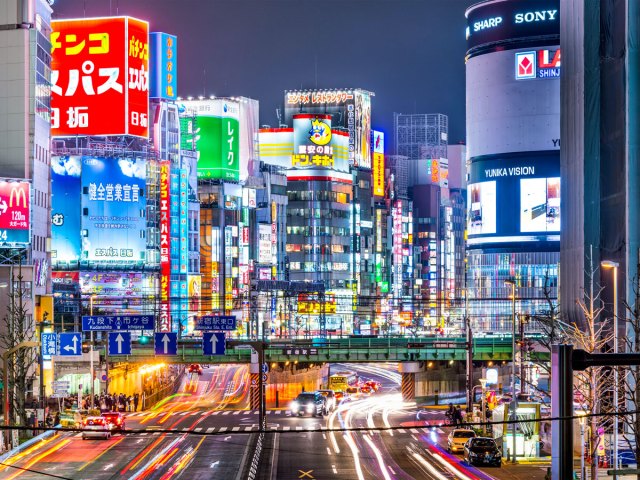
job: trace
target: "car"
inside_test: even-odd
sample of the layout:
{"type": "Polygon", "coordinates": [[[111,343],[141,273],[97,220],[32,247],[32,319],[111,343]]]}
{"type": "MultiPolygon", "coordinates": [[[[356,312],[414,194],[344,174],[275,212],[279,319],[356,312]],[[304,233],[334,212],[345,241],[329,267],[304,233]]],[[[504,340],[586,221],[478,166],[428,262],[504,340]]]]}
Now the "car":
{"type": "Polygon", "coordinates": [[[126,416],[119,412],[104,412],[102,415],[103,419],[104,417],[111,427],[112,431],[116,430],[121,432],[126,429],[126,416]]]}
{"type": "Polygon", "coordinates": [[[493,438],[485,437],[476,437],[468,440],[464,447],[463,459],[470,465],[483,464],[487,464],[500,467],[502,462],[502,458],[501,453],[493,438]]]}
{"type": "Polygon", "coordinates": [[[455,429],[450,432],[447,442],[448,451],[452,453],[458,452],[462,452],[467,441],[471,438],[477,437],[474,431],[470,429],[455,429]]]}
{"type": "Polygon", "coordinates": [[[362,384],[359,388],[361,393],[366,394],[370,394],[373,392],[373,388],[369,385],[365,383],[366,384],[362,384]]]}
{"type": "Polygon", "coordinates": [[[202,375],[203,371],[203,369],[201,365],[199,364],[191,364],[190,366],[189,364],[188,371],[190,373],[197,373],[198,375],[202,375]]]}
{"type": "Polygon", "coordinates": [[[105,418],[96,416],[89,416],[83,421],[82,426],[82,436],[81,434],[83,440],[94,437],[109,439],[111,436],[111,426],[105,418]]]}
{"type": "Polygon", "coordinates": [[[325,401],[325,397],[316,392],[304,392],[299,394],[291,404],[290,408],[292,413],[301,416],[305,414],[312,414],[312,416],[322,416],[327,412],[325,401]]]}
{"type": "Polygon", "coordinates": [[[329,389],[324,390],[318,390],[317,393],[320,393],[325,399],[326,411],[327,413],[333,411],[336,407],[336,395],[334,391],[329,389]]]}
{"type": "Polygon", "coordinates": [[[369,380],[365,382],[365,385],[369,386],[372,390],[373,392],[377,392],[379,389],[381,385],[379,382],[373,380],[369,380]]]}

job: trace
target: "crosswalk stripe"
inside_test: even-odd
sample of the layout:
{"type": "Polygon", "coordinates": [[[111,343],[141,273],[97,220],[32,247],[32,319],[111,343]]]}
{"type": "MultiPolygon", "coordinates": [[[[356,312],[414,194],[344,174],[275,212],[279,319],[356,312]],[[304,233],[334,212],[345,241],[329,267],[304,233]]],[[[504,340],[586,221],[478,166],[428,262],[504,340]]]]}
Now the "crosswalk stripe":
{"type": "Polygon", "coordinates": [[[228,428],[229,427],[221,427],[219,431],[222,432],[226,431],[228,428]]]}
{"type": "Polygon", "coordinates": [[[289,426],[283,426],[283,430],[286,431],[288,431],[292,428],[289,426]]]}
{"type": "Polygon", "coordinates": [[[273,411],[269,410],[268,411],[267,409],[266,414],[268,414],[268,415],[273,413],[273,411]]]}
{"type": "Polygon", "coordinates": [[[245,427],[245,431],[249,431],[253,430],[253,427],[251,426],[247,426],[249,427],[245,427]]]}
{"type": "Polygon", "coordinates": [[[222,414],[224,415],[228,415],[232,412],[229,411],[226,411],[222,414]]]}
{"type": "Polygon", "coordinates": [[[206,412],[199,412],[197,411],[190,414],[193,416],[194,415],[202,415],[206,412]]]}
{"type": "Polygon", "coordinates": [[[218,410],[217,410],[213,412],[212,415],[218,415],[222,412],[218,410]]]}
{"type": "Polygon", "coordinates": [[[278,411],[275,411],[276,416],[277,415],[282,413],[282,411],[280,410],[276,410],[278,411]]]}
{"type": "Polygon", "coordinates": [[[238,426],[234,427],[233,426],[232,431],[236,432],[240,430],[240,427],[236,427],[238,426]]]}
{"type": "Polygon", "coordinates": [[[195,429],[195,432],[199,432],[203,430],[203,428],[201,427],[199,427],[195,429]]]}
{"type": "Polygon", "coordinates": [[[189,414],[191,412],[186,411],[188,412],[182,412],[180,415],[180,416],[184,416],[189,414]]]}
{"type": "Polygon", "coordinates": [[[238,415],[242,412],[240,411],[235,411],[234,410],[233,415],[238,415]]]}
{"type": "Polygon", "coordinates": [[[274,425],[273,424],[270,428],[270,430],[278,430],[278,426],[274,425]]]}
{"type": "Polygon", "coordinates": [[[414,434],[418,434],[420,432],[417,429],[413,428],[412,429],[411,427],[410,432],[414,434]]]}
{"type": "Polygon", "coordinates": [[[296,429],[297,430],[302,430],[305,428],[301,426],[297,426],[296,429]]]}
{"type": "Polygon", "coordinates": [[[254,411],[253,414],[258,415],[259,413],[259,411],[254,411]]]}
{"type": "Polygon", "coordinates": [[[160,435],[160,432],[154,432],[151,434],[156,435],[160,435]]]}
{"type": "Polygon", "coordinates": [[[216,429],[213,427],[209,427],[211,428],[207,428],[206,433],[211,433],[216,429]]]}
{"type": "Polygon", "coordinates": [[[407,432],[403,429],[398,429],[397,431],[400,433],[404,434],[405,433],[407,432]]]}
{"type": "Polygon", "coordinates": [[[182,428],[182,431],[185,432],[190,430],[188,427],[186,428],[182,428]]]}

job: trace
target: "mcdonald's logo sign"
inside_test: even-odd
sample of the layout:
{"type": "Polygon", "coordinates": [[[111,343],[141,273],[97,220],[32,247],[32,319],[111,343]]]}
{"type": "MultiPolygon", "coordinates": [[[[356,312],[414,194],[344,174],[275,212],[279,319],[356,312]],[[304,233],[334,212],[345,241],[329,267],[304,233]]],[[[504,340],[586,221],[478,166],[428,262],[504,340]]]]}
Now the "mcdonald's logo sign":
{"type": "Polygon", "coordinates": [[[8,243],[29,243],[30,239],[30,183],[23,181],[12,181],[0,180],[0,241],[8,243]]]}
{"type": "Polygon", "coordinates": [[[15,208],[28,208],[27,197],[23,185],[26,185],[28,190],[28,184],[14,184],[11,188],[9,199],[9,208],[14,207],[14,199],[15,201],[15,208]]]}

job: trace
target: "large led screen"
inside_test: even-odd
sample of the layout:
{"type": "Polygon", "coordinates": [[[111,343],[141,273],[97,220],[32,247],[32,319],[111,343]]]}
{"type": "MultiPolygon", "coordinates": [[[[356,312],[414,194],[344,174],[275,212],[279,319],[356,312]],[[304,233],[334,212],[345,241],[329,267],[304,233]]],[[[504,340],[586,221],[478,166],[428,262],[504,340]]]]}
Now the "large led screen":
{"type": "Polygon", "coordinates": [[[51,161],[51,224],[52,242],[51,249],[52,265],[54,269],[77,268],[79,263],[81,251],[81,186],[82,156],[52,156],[51,161]]]}
{"type": "Polygon", "coordinates": [[[553,152],[526,155],[486,157],[471,164],[468,192],[468,246],[480,245],[531,242],[558,242],[561,224],[560,203],[559,155],[553,152]]]}
{"type": "Polygon", "coordinates": [[[496,182],[494,181],[469,184],[467,192],[469,209],[468,218],[468,235],[496,233],[496,182]]]}
{"type": "Polygon", "coordinates": [[[553,178],[542,178],[520,179],[520,207],[521,213],[520,218],[521,232],[538,232],[543,231],[556,232],[560,232],[560,177],[553,178]]]}
{"type": "Polygon", "coordinates": [[[142,265],[145,259],[146,241],[145,237],[146,219],[146,163],[143,159],[82,157],[82,229],[83,233],[82,246],[82,261],[92,262],[142,265]]]}

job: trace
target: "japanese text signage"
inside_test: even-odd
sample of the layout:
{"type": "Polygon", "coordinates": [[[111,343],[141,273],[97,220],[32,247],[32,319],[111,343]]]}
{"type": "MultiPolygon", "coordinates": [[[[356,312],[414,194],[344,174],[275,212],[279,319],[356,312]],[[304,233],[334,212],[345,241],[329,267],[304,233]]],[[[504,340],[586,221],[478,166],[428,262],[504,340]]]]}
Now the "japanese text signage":
{"type": "Polygon", "coordinates": [[[373,167],[372,171],[373,181],[373,195],[383,197],[384,195],[385,177],[384,172],[385,168],[384,147],[384,132],[372,131],[373,141],[373,167]]]}
{"type": "Polygon", "coordinates": [[[22,181],[4,180],[0,180],[0,244],[7,243],[28,244],[30,241],[30,183],[22,181]]]}
{"type": "Polygon", "coordinates": [[[57,354],[57,334],[53,333],[41,333],[41,353],[43,360],[51,360],[51,357],[57,354]]]}
{"type": "Polygon", "coordinates": [[[170,161],[162,161],[160,167],[160,271],[160,314],[159,331],[163,332],[167,332],[171,330],[170,308],[170,282],[171,266],[170,247],[171,243],[170,236],[170,198],[169,193],[170,161]]]}
{"type": "Polygon", "coordinates": [[[236,316],[204,316],[196,319],[196,326],[193,328],[196,330],[211,330],[228,331],[232,331],[236,329],[236,316]]]}
{"type": "Polygon", "coordinates": [[[150,37],[151,65],[150,78],[150,97],[171,100],[175,100],[177,96],[177,36],[159,32],[151,32],[150,37]]]}
{"type": "Polygon", "coordinates": [[[102,315],[98,316],[82,316],[82,331],[100,331],[123,330],[154,330],[155,316],[151,315],[102,315]]]}
{"type": "Polygon", "coordinates": [[[148,138],[148,124],[149,72],[148,23],[131,17],[105,17],[103,18],[63,20],[52,21],[51,44],[51,88],[52,136],[97,135],[130,135],[148,138]]]}

